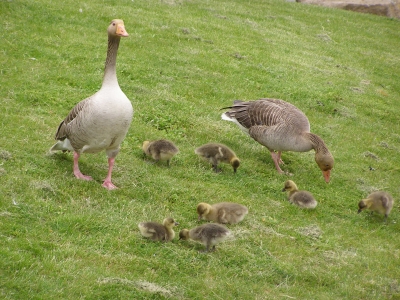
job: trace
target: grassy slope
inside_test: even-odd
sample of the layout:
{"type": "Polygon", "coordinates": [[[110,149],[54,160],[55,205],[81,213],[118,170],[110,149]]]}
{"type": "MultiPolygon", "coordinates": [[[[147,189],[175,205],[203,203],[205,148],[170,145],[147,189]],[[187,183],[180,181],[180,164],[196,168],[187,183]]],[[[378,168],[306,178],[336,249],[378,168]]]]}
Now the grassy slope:
{"type": "Polygon", "coordinates": [[[379,17],[279,1],[137,1],[128,1],[50,4],[45,1],[1,1],[0,94],[2,110],[0,144],[0,196],[0,297],[7,299],[81,298],[98,299],[156,299],[170,296],[183,299],[227,298],[270,299],[292,298],[303,299],[394,299],[400,297],[399,266],[399,207],[397,202],[386,227],[379,215],[356,214],[357,202],[374,189],[385,189],[398,199],[400,132],[398,114],[400,86],[399,21],[379,17]],[[121,188],[110,193],[99,186],[108,169],[104,154],[81,156],[81,170],[95,178],[95,182],[82,182],[73,178],[71,154],[46,155],[58,124],[74,104],[95,92],[100,86],[105,55],[107,23],[114,17],[123,18],[130,37],[122,41],[118,58],[118,74],[121,87],[132,101],[135,109],[134,121],[117,159],[113,181],[121,188]],[[331,184],[325,184],[311,153],[285,153],[283,158],[299,187],[310,190],[320,202],[315,211],[302,211],[288,204],[280,191],[286,178],[277,174],[266,150],[246,136],[233,124],[220,121],[220,108],[231,104],[234,99],[252,100],[263,97],[282,98],[300,107],[309,117],[313,132],[323,137],[336,159],[331,184]],[[246,204],[251,212],[242,224],[230,227],[237,238],[221,245],[215,254],[199,254],[200,245],[176,241],[169,244],[152,243],[140,238],[136,225],[143,220],[160,220],[169,215],[175,217],[183,228],[197,226],[195,207],[199,201],[232,201],[246,204]],[[235,177],[228,166],[223,166],[224,173],[216,175],[192,153],[195,147],[209,141],[223,142],[231,146],[243,162],[235,177]],[[143,140],[162,137],[174,140],[182,152],[173,160],[171,168],[144,163],[139,146],[143,140]]]}

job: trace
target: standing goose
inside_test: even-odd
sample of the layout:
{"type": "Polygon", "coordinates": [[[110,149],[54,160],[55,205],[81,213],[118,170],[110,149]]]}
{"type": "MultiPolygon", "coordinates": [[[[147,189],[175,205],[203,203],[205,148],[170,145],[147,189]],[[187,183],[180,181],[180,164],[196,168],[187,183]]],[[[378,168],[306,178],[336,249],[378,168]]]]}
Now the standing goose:
{"type": "Polygon", "coordinates": [[[112,183],[111,176],[115,158],[120,150],[120,145],[127,133],[133,116],[133,109],[130,101],[119,87],[116,72],[116,61],[120,38],[128,36],[122,20],[113,19],[108,28],[108,47],[103,80],[100,90],[93,95],[79,102],[70,112],[67,117],[63,120],[59,126],[55,137],[58,141],[50,150],[51,152],[59,150],[64,151],[73,151],[73,172],[76,178],[86,180],[93,180],[90,176],[83,175],[80,170],[78,164],[79,157],[83,153],[94,153],[105,150],[108,157],[108,173],[102,185],[104,187],[110,190],[117,187],[112,183]]]}
{"type": "Polygon", "coordinates": [[[215,143],[209,143],[199,147],[195,149],[195,153],[204,159],[208,161],[212,165],[213,169],[216,173],[220,171],[217,166],[220,162],[224,163],[228,163],[232,166],[235,174],[240,162],[236,155],[230,148],[223,144],[215,143]]]}
{"type": "Polygon", "coordinates": [[[281,159],[281,151],[306,152],[315,149],[315,160],[322,172],[326,182],[330,181],[330,171],[333,167],[334,163],[334,159],[324,142],[320,137],[314,134],[310,133],[310,124],[305,114],[295,106],[282,100],[265,98],[255,101],[244,102],[242,101],[235,101],[233,106],[224,108],[230,110],[222,114],[222,119],[234,122],[244,131],[252,137],[256,141],[268,148],[276,168],[279,173],[284,173],[278,165],[284,162],[281,159]]]}
{"type": "Polygon", "coordinates": [[[317,202],[311,193],[307,191],[302,190],[298,190],[298,188],[296,184],[291,180],[287,180],[284,185],[282,192],[288,192],[288,201],[302,208],[313,209],[317,206],[317,202]]]}

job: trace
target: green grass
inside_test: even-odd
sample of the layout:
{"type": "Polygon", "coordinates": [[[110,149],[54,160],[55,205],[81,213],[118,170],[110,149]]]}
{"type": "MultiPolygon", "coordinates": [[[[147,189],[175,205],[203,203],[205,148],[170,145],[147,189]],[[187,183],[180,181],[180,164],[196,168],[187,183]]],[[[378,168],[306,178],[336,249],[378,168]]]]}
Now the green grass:
{"type": "Polygon", "coordinates": [[[396,299],[400,299],[400,219],[399,215],[400,143],[399,101],[400,97],[400,40],[398,20],[276,0],[184,1],[68,1],[64,3],[40,0],[4,1],[0,2],[0,101],[1,105],[0,166],[0,299],[396,299]],[[101,85],[106,49],[106,27],[112,18],[122,18],[131,37],[121,40],[117,69],[120,85],[135,108],[134,120],[117,158],[113,179],[119,190],[108,191],[100,186],[107,172],[105,153],[81,156],[80,165],[83,173],[93,176],[93,182],[79,181],[72,175],[72,154],[48,155],[58,124],[76,103],[97,91],[101,85]],[[236,99],[251,100],[264,97],[275,97],[291,102],[303,110],[310,119],[312,131],[324,139],[336,160],[330,183],[326,185],[311,153],[283,153],[284,169],[294,174],[291,178],[303,189],[311,191],[320,203],[314,211],[305,211],[289,204],[281,190],[287,177],[277,173],[266,149],[242,133],[235,125],[220,119],[220,108],[228,106],[236,99]],[[202,201],[211,202],[231,201],[248,205],[250,213],[242,223],[230,227],[236,238],[219,245],[215,253],[201,254],[202,245],[177,239],[167,245],[142,239],[137,228],[139,222],[172,216],[181,224],[178,230],[199,225],[194,207],[202,201]],[[226,164],[217,175],[194,154],[194,148],[209,141],[225,143],[235,150],[242,163],[236,176],[226,164]],[[181,149],[169,167],[144,163],[140,146],[145,139],[168,138],[181,149]],[[390,192],[397,201],[386,225],[381,216],[357,212],[357,202],[376,188],[390,192]]]}

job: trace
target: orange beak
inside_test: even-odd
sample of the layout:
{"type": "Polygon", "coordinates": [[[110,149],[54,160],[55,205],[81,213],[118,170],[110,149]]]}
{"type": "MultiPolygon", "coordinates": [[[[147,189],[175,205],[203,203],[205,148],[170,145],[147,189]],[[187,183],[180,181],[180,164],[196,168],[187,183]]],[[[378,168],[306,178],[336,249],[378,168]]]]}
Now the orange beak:
{"type": "Polygon", "coordinates": [[[125,29],[124,25],[122,24],[118,24],[117,27],[116,34],[119,36],[125,37],[129,36],[129,35],[125,29]]]}
{"type": "Polygon", "coordinates": [[[326,170],[328,171],[322,171],[324,179],[325,179],[326,183],[329,183],[330,179],[330,170],[326,170]]]}

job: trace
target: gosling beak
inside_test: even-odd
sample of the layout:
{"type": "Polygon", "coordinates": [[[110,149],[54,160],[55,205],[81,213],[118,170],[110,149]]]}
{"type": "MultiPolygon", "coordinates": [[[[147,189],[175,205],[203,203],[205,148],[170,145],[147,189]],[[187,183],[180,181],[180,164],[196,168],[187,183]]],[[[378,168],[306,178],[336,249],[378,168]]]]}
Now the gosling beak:
{"type": "Polygon", "coordinates": [[[286,190],[286,188],[284,188],[283,187],[282,192],[285,192],[286,190]]]}
{"type": "Polygon", "coordinates": [[[361,213],[362,210],[360,208],[358,211],[358,214],[361,213]]]}

